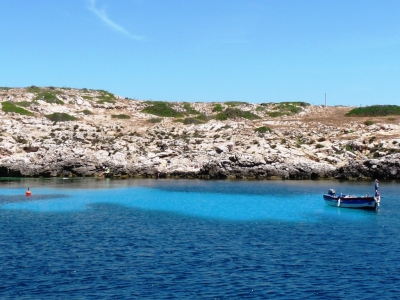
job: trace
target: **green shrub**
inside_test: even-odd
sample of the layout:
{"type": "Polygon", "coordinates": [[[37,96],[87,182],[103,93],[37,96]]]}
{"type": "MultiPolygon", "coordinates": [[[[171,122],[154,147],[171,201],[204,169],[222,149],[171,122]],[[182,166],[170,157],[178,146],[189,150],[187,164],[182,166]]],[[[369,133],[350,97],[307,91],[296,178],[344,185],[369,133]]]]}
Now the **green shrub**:
{"type": "Polygon", "coordinates": [[[103,104],[107,103],[114,104],[116,103],[116,101],[112,99],[106,99],[102,100],[98,100],[97,103],[99,104],[103,104]]]}
{"type": "Polygon", "coordinates": [[[118,115],[114,115],[110,116],[113,118],[120,119],[128,119],[132,118],[128,115],[124,114],[119,114],[118,115]]]}
{"type": "Polygon", "coordinates": [[[151,118],[147,121],[150,123],[154,123],[152,124],[156,123],[160,123],[162,120],[162,118],[151,118]]]}
{"type": "Polygon", "coordinates": [[[179,112],[172,108],[172,104],[167,102],[159,101],[156,101],[152,102],[148,102],[148,104],[152,104],[141,111],[143,112],[163,117],[175,117],[175,118],[179,117],[183,117],[183,114],[179,112]]]}
{"type": "Polygon", "coordinates": [[[93,112],[87,109],[84,110],[80,112],[84,113],[86,115],[93,115],[93,112]]]}
{"type": "Polygon", "coordinates": [[[305,107],[310,106],[310,104],[306,102],[296,101],[291,101],[287,102],[281,102],[281,104],[283,104],[297,106],[305,107]]]}
{"type": "Polygon", "coordinates": [[[104,104],[106,103],[115,104],[116,102],[114,99],[110,98],[103,98],[105,99],[101,99],[96,102],[99,104],[104,104]]]}
{"type": "Polygon", "coordinates": [[[26,91],[30,93],[38,93],[43,90],[42,89],[42,88],[32,85],[32,86],[26,88],[26,91]]]}
{"type": "Polygon", "coordinates": [[[267,112],[267,115],[274,118],[277,117],[282,116],[287,114],[277,111],[273,111],[275,112],[267,112]]]}
{"type": "Polygon", "coordinates": [[[33,103],[32,102],[26,101],[22,101],[18,102],[13,103],[18,106],[24,107],[28,108],[26,107],[31,107],[29,106],[33,103]]]}
{"type": "Polygon", "coordinates": [[[371,143],[375,141],[376,137],[374,136],[370,138],[368,142],[371,143]]]}
{"type": "Polygon", "coordinates": [[[103,90],[99,90],[100,95],[95,97],[98,99],[97,103],[100,104],[108,103],[115,104],[116,102],[116,100],[115,95],[107,91],[103,90]]]}
{"type": "Polygon", "coordinates": [[[93,100],[94,98],[95,97],[87,96],[83,95],[82,98],[88,100],[93,100]]]}
{"type": "Polygon", "coordinates": [[[77,120],[78,119],[68,114],[64,113],[52,113],[54,114],[45,115],[45,117],[52,121],[56,122],[73,121],[77,120]]]}
{"type": "Polygon", "coordinates": [[[223,108],[221,104],[217,104],[213,107],[212,111],[215,112],[222,112],[223,110],[223,108]]]}
{"type": "Polygon", "coordinates": [[[62,100],[58,99],[54,93],[45,91],[44,92],[40,92],[34,99],[35,100],[42,100],[48,103],[60,104],[61,105],[65,103],[62,100]]]}
{"type": "Polygon", "coordinates": [[[231,106],[236,106],[245,104],[249,104],[247,102],[235,101],[228,101],[223,103],[226,105],[231,106]]]}
{"type": "Polygon", "coordinates": [[[272,109],[273,110],[266,113],[271,117],[277,117],[285,115],[291,115],[296,114],[302,111],[304,106],[305,107],[310,105],[311,104],[304,102],[283,102],[279,103],[268,103],[270,104],[263,103],[260,105],[266,106],[273,105],[272,109]]]}
{"type": "Polygon", "coordinates": [[[320,149],[320,148],[324,148],[324,145],[318,143],[318,144],[315,145],[315,148],[320,149]]]}
{"type": "Polygon", "coordinates": [[[183,106],[186,111],[187,114],[199,114],[199,112],[193,108],[191,106],[189,103],[183,103],[183,106]]]}
{"type": "Polygon", "coordinates": [[[372,106],[369,106],[352,109],[352,110],[345,114],[345,116],[366,117],[388,116],[391,115],[400,115],[400,106],[394,105],[376,105],[372,106]]]}
{"type": "Polygon", "coordinates": [[[371,120],[368,120],[363,123],[368,126],[375,124],[375,122],[371,120]]]}
{"type": "Polygon", "coordinates": [[[326,141],[325,137],[322,137],[318,139],[318,142],[322,142],[326,141]]]}
{"type": "Polygon", "coordinates": [[[301,107],[296,105],[297,104],[287,103],[282,103],[281,106],[283,111],[286,113],[286,111],[292,113],[290,114],[295,114],[301,111],[302,111],[302,109],[301,107]]]}
{"type": "Polygon", "coordinates": [[[243,111],[239,109],[235,108],[228,108],[224,111],[219,113],[215,116],[215,119],[219,120],[223,120],[239,118],[243,118],[251,120],[260,119],[262,118],[248,111],[243,111]]]}
{"type": "Polygon", "coordinates": [[[190,124],[202,124],[205,122],[197,118],[186,118],[183,120],[183,124],[189,125],[190,124]]]}
{"type": "Polygon", "coordinates": [[[265,106],[276,105],[280,106],[283,105],[283,106],[287,105],[292,106],[298,106],[305,107],[310,106],[310,104],[306,102],[296,101],[290,101],[286,102],[282,102],[276,103],[272,102],[266,103],[260,103],[260,105],[265,106]]]}
{"type": "Polygon", "coordinates": [[[6,102],[2,102],[2,111],[6,112],[7,113],[11,112],[16,113],[22,115],[31,116],[35,115],[33,113],[23,108],[16,106],[14,103],[7,101],[6,102]]]}
{"type": "Polygon", "coordinates": [[[206,122],[211,118],[208,117],[204,114],[200,114],[196,116],[196,119],[206,122]]]}
{"type": "Polygon", "coordinates": [[[272,131],[269,127],[265,126],[261,126],[263,127],[259,127],[255,129],[255,131],[261,133],[272,132],[272,131]]]}
{"type": "Polygon", "coordinates": [[[187,125],[192,124],[202,124],[206,123],[209,119],[206,115],[202,114],[200,114],[194,117],[189,117],[184,119],[180,118],[173,121],[175,122],[180,122],[187,125]]]}

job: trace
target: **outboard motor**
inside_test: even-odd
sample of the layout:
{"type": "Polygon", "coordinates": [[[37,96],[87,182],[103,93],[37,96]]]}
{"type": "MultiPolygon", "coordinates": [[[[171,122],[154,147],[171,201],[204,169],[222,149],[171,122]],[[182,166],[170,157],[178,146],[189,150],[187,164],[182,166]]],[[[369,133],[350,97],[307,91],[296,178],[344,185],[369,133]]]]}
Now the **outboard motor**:
{"type": "Polygon", "coordinates": [[[332,196],[336,194],[334,193],[336,193],[334,189],[330,189],[328,192],[328,194],[332,196]]]}

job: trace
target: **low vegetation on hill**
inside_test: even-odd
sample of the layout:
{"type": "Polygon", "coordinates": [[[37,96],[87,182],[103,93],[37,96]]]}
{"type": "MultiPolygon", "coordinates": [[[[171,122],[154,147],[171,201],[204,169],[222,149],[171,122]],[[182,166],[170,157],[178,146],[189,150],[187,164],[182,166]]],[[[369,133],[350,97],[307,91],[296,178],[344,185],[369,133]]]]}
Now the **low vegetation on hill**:
{"type": "Polygon", "coordinates": [[[266,126],[261,126],[263,127],[259,127],[255,129],[256,132],[261,133],[272,132],[271,128],[270,128],[266,126]]]}
{"type": "Polygon", "coordinates": [[[81,112],[86,115],[93,115],[93,112],[87,109],[83,110],[81,112]]]}
{"type": "Polygon", "coordinates": [[[56,122],[73,121],[77,120],[78,119],[68,114],[64,113],[52,113],[54,114],[45,115],[45,117],[52,121],[56,122]]]}
{"type": "Polygon", "coordinates": [[[212,110],[214,112],[222,112],[223,110],[223,108],[221,104],[215,104],[212,110]]]}
{"type": "Polygon", "coordinates": [[[160,118],[151,118],[147,120],[148,122],[154,124],[159,123],[164,119],[160,118]]]}
{"type": "Polygon", "coordinates": [[[375,122],[371,120],[367,120],[363,123],[368,126],[375,124],[375,122]]]}
{"type": "Polygon", "coordinates": [[[187,125],[194,124],[201,124],[205,123],[210,119],[205,116],[205,115],[200,114],[194,117],[188,117],[184,119],[180,118],[181,119],[176,119],[175,122],[179,122],[187,125]]]}
{"type": "Polygon", "coordinates": [[[31,116],[35,115],[33,113],[25,109],[18,106],[11,102],[7,101],[3,102],[2,103],[2,111],[9,113],[11,112],[16,113],[22,115],[31,116]]]}
{"type": "Polygon", "coordinates": [[[223,103],[226,105],[235,107],[233,106],[244,105],[245,105],[249,104],[247,102],[237,101],[228,101],[223,103]]]}
{"type": "Polygon", "coordinates": [[[128,115],[124,114],[116,114],[118,115],[113,115],[110,117],[117,119],[128,119],[132,118],[128,115]]]}
{"type": "Polygon", "coordinates": [[[303,102],[282,102],[278,103],[262,103],[261,106],[268,107],[268,111],[265,113],[271,117],[288,116],[296,114],[300,112],[306,107],[310,105],[309,103],[303,102]]]}
{"type": "Polygon", "coordinates": [[[27,108],[31,106],[30,105],[34,102],[24,101],[20,101],[18,102],[14,102],[15,105],[27,108]]]}
{"type": "MultiPolygon", "coordinates": [[[[295,114],[303,110],[309,103],[300,102],[264,103],[260,105],[255,105],[240,101],[230,101],[218,103],[213,103],[210,111],[205,110],[199,111],[198,106],[188,102],[179,103],[175,103],[164,101],[144,101],[145,107],[141,106],[141,111],[156,116],[148,122],[155,123],[161,122],[161,118],[175,118],[175,122],[180,122],[187,125],[208,123],[209,120],[217,120],[221,121],[238,119],[257,120],[266,117],[276,117],[295,114]]],[[[28,100],[22,99],[17,102],[10,101],[6,110],[23,114],[32,114],[28,110],[32,105],[39,106],[40,104],[39,100],[44,101],[50,104],[62,105],[75,104],[77,93],[80,99],[84,99],[93,105],[93,103],[102,104],[116,104],[119,99],[115,95],[105,90],[81,89],[46,87],[29,86],[31,87],[22,88],[29,94],[28,100]]],[[[64,115],[48,115],[47,118],[57,121],[70,121],[71,119],[64,115]]],[[[115,119],[126,119],[131,118],[127,115],[119,114],[114,114],[110,116],[115,119]]],[[[86,109],[77,112],[87,115],[94,114],[91,110],[86,109]]],[[[13,88],[1,88],[6,92],[13,88]]]]}
{"type": "Polygon", "coordinates": [[[185,110],[187,114],[191,115],[196,114],[194,115],[200,114],[200,112],[194,109],[190,104],[191,103],[183,103],[183,107],[185,110]]]}
{"type": "Polygon", "coordinates": [[[219,113],[215,116],[215,119],[224,121],[222,120],[241,118],[252,120],[261,119],[261,117],[251,112],[247,111],[243,111],[237,108],[233,108],[229,107],[230,108],[227,108],[223,111],[219,113]]]}
{"type": "Polygon", "coordinates": [[[168,102],[158,101],[149,101],[146,103],[150,105],[142,110],[142,111],[146,113],[151,114],[162,117],[173,117],[177,118],[185,116],[182,114],[184,113],[179,112],[173,108],[173,104],[168,102]]]}
{"type": "Polygon", "coordinates": [[[29,93],[38,93],[44,90],[46,88],[43,88],[32,85],[32,86],[26,88],[26,91],[29,93]]]}
{"type": "Polygon", "coordinates": [[[46,90],[38,93],[34,100],[42,100],[48,103],[60,104],[61,105],[65,103],[61,100],[57,98],[56,94],[58,94],[58,93],[47,91],[46,90]]]}
{"type": "Polygon", "coordinates": [[[95,98],[99,99],[97,101],[97,103],[101,104],[108,103],[115,104],[116,102],[116,100],[115,95],[109,92],[102,90],[100,90],[101,95],[100,95],[95,98]]]}
{"type": "Polygon", "coordinates": [[[394,105],[375,105],[373,106],[369,106],[357,108],[353,109],[346,114],[345,116],[367,117],[374,117],[385,116],[396,115],[400,115],[400,106],[394,105]]]}

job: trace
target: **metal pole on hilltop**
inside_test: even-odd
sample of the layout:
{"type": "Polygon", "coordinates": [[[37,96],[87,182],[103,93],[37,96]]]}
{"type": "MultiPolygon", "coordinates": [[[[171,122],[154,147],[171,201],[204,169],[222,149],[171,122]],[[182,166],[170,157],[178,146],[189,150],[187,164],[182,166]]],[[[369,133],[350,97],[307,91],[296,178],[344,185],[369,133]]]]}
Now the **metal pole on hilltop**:
{"type": "Polygon", "coordinates": [[[327,107],[326,100],[326,92],[325,95],[325,109],[327,107]]]}

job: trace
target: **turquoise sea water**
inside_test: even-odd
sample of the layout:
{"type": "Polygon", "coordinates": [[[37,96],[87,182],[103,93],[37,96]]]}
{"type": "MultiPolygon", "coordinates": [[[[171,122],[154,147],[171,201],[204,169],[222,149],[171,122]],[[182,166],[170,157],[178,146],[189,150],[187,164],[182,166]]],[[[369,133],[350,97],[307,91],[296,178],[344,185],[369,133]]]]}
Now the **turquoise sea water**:
{"type": "Polygon", "coordinates": [[[339,192],[362,195],[374,192],[373,182],[307,181],[237,181],[165,180],[25,179],[17,180],[5,179],[0,182],[0,256],[4,262],[0,268],[0,297],[25,299],[40,298],[53,299],[63,297],[74,299],[144,298],[149,299],[193,298],[200,299],[252,298],[256,299],[277,298],[283,299],[306,298],[362,299],[395,298],[400,294],[396,281],[400,280],[399,237],[400,213],[399,182],[381,182],[380,189],[382,197],[381,209],[377,212],[329,207],[324,202],[321,195],[333,187],[339,192]],[[31,198],[24,195],[28,185],[32,191],[31,198]]]}

